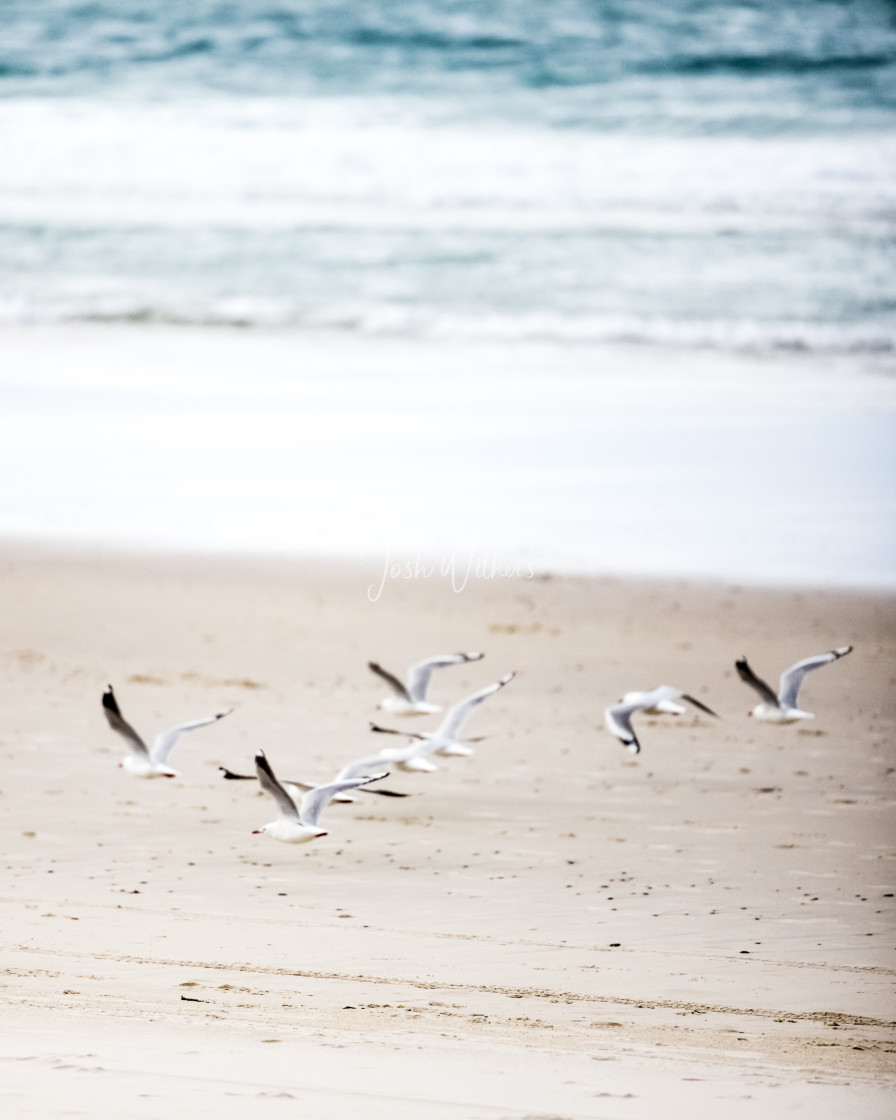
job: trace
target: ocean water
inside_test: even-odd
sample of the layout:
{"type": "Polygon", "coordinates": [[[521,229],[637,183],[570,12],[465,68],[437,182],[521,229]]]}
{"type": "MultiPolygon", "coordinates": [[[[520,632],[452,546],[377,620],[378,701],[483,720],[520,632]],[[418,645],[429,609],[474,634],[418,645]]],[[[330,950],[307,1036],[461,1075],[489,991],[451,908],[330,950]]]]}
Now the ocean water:
{"type": "Polygon", "coordinates": [[[237,0],[0,0],[0,484],[0,534],[147,547],[367,556],[376,570],[402,558],[516,572],[531,567],[847,585],[896,585],[896,8],[882,0],[237,0]]]}
{"type": "Polygon", "coordinates": [[[163,1],[2,0],[0,26],[0,322],[135,321],[294,327],[429,338],[532,339],[732,348],[887,352],[896,345],[896,24],[892,4],[870,0],[681,0],[551,0],[299,0],[163,1]]]}

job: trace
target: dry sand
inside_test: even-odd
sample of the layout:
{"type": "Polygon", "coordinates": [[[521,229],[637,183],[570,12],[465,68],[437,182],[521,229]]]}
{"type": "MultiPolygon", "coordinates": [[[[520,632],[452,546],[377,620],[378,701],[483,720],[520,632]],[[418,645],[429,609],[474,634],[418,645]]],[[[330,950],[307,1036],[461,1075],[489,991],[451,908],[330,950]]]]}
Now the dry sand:
{"type": "Polygon", "coordinates": [[[4,999],[1,1102],[6,1116],[272,1117],[459,1118],[490,1120],[745,1116],[885,1117],[894,1085],[894,681],[893,601],[885,596],[577,578],[475,578],[458,593],[442,578],[392,579],[371,602],[378,575],[347,564],[98,556],[7,545],[3,549],[3,828],[6,872],[2,925],[4,999]],[[381,743],[365,730],[383,690],[364,664],[371,656],[396,669],[429,652],[479,648],[487,658],[437,675],[432,698],[450,701],[514,668],[520,676],[481,709],[469,732],[487,736],[471,758],[442,759],[434,775],[393,773],[388,784],[412,794],[404,800],[367,796],[327,811],[328,836],[313,845],[289,847],[250,832],[274,816],[272,803],[247,783],[222,782],[217,765],[246,770],[261,747],[279,770],[322,778],[381,743]],[[117,767],[123,750],[101,716],[100,693],[112,681],[126,716],[144,732],[233,705],[233,716],[180,742],[172,757],[179,779],[138,781],[117,767]],[[740,652],[771,679],[795,658],[850,641],[855,654],[808,677],[801,699],[818,719],[781,729],[744,718],[754,699],[732,671],[740,652]],[[641,719],[642,755],[633,760],[602,727],[602,707],[626,690],[663,683],[694,691],[725,718],[641,719]]]}

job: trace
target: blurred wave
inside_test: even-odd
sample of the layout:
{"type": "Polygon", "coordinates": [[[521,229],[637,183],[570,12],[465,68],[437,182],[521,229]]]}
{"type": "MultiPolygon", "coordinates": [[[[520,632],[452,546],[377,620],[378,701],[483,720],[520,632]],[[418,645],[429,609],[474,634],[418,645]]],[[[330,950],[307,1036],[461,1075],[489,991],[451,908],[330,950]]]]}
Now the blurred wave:
{"type": "Polygon", "coordinates": [[[875,0],[754,0],[750,3],[542,0],[383,0],[164,4],[6,0],[0,52],[0,320],[104,319],[284,326],[436,336],[635,341],[736,347],[883,350],[896,348],[896,23],[892,6],[875,0]]]}

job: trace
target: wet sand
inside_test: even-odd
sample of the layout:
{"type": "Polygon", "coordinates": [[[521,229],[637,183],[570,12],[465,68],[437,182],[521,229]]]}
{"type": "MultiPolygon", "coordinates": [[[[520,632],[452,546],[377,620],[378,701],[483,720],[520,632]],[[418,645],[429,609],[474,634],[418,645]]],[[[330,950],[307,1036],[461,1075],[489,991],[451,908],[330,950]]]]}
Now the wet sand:
{"type": "Polygon", "coordinates": [[[318,556],[425,558],[497,557],[503,566],[523,561],[554,572],[620,573],[626,576],[748,579],[770,585],[896,588],[896,422],[894,355],[476,342],[133,324],[69,324],[0,327],[0,476],[16,480],[0,494],[0,537],[71,541],[142,550],[318,556]]]}
{"type": "MultiPolygon", "coordinates": [[[[438,576],[380,581],[375,566],[264,560],[125,556],[7,545],[0,552],[4,588],[2,794],[6,876],[2,907],[3,1104],[20,1116],[168,1116],[285,1116],[312,1107],[320,1117],[563,1118],[793,1115],[884,1117],[894,1088],[894,652],[893,599],[884,595],[568,577],[469,579],[460,592],[438,576]],[[251,833],[274,816],[273,803],[246,783],[222,782],[217,766],[246,771],[259,747],[281,773],[323,779],[382,743],[366,730],[384,691],[364,666],[372,658],[395,670],[424,655],[456,649],[484,649],[487,658],[437,674],[432,699],[448,703],[514,669],[519,677],[483,706],[468,730],[484,737],[471,758],[439,759],[436,774],[393,773],[388,782],[408,798],[365,797],[327,810],[325,839],[296,848],[251,833]],[[172,754],[177,780],[138,781],[118,768],[123,746],[104,724],[99,695],[111,681],[127,718],[148,735],[178,721],[233,706],[234,715],[181,741],[172,754]],[[779,728],[745,718],[754,700],[732,668],[741,652],[770,680],[796,658],[849,642],[856,652],[808,677],[800,700],[817,719],[779,728]],[[626,690],[665,683],[689,690],[724,717],[640,718],[641,756],[630,757],[602,726],[602,708],[626,690]]],[[[428,730],[431,718],[394,724],[428,730]]]]}

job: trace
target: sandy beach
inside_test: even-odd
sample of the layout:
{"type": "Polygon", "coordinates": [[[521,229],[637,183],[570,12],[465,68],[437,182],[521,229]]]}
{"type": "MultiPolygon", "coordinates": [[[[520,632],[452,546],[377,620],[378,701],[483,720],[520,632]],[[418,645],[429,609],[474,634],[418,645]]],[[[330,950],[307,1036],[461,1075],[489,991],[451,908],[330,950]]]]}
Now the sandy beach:
{"type": "Polygon", "coordinates": [[[895,25],[885,4],[763,1],[680,5],[390,0],[108,5],[56,0],[5,5],[0,51],[0,671],[0,811],[6,860],[0,899],[0,1106],[3,1118],[123,1120],[649,1120],[885,1120],[896,1091],[896,790],[896,266],[895,25]],[[440,716],[390,716],[371,660],[398,674],[427,655],[484,652],[434,673],[429,699],[444,709],[497,682],[468,729],[473,754],[434,757],[434,772],[401,770],[325,811],[313,843],[287,846],[263,831],[278,809],[251,776],[260,749],[281,778],[320,783],[403,742],[369,725],[433,732],[440,716]],[[798,659],[845,647],[852,650],[807,676],[798,703],[815,717],[784,727],[748,717],[758,698],[735,669],[741,655],[772,685],[798,659]],[[608,704],[663,684],[699,700],[683,713],[635,717],[642,752],[630,754],[604,723],[608,704]],[[145,736],[194,720],[168,760],[178,773],[141,781],[108,712],[145,736]]]}
{"type": "Polygon", "coordinates": [[[3,898],[3,1106],[15,1116],[288,1116],[303,1107],[323,1116],[585,1119],[731,1115],[886,1116],[894,1087],[893,602],[887,595],[558,576],[470,578],[459,591],[437,574],[382,579],[376,565],[101,554],[8,544],[3,547],[3,815],[7,868],[3,898]],[[251,833],[274,816],[272,801],[246,783],[223,782],[217,766],[246,771],[259,747],[280,771],[321,780],[382,743],[366,730],[383,690],[364,665],[372,658],[398,670],[422,655],[456,649],[483,649],[487,657],[434,677],[433,700],[444,704],[515,669],[519,676],[478,713],[469,733],[485,737],[471,758],[440,759],[436,774],[392,773],[405,799],[365,796],[327,810],[325,839],[296,848],[251,833]],[[111,682],[128,719],[144,733],[232,706],[233,716],[180,742],[171,758],[180,778],[140,782],[118,768],[123,746],[104,723],[99,696],[111,682]],[[817,719],[777,728],[745,718],[754,700],[732,669],[741,652],[770,680],[796,658],[851,642],[855,653],[807,678],[801,700],[817,719]],[[602,727],[602,708],[626,690],[665,682],[691,691],[723,717],[640,718],[643,753],[634,759],[602,727]]]}

